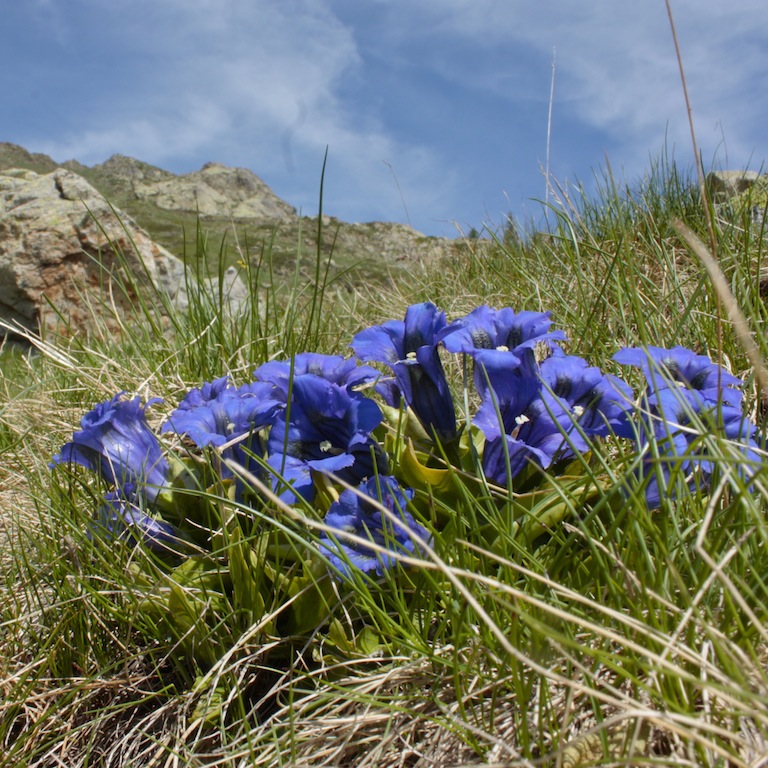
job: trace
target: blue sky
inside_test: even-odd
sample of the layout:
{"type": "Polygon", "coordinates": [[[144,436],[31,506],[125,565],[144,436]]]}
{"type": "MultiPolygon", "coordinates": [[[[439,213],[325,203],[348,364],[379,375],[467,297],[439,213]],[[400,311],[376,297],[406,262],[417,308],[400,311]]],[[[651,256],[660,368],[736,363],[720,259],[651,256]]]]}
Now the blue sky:
{"type": "MultiPolygon", "coordinates": [[[[509,212],[520,220],[539,216],[546,188],[547,127],[554,52],[555,76],[549,171],[560,184],[581,180],[589,189],[595,171],[610,163],[614,173],[631,181],[643,175],[665,147],[686,168],[691,165],[690,133],[664,1],[575,0],[23,0],[3,0],[0,28],[0,85],[3,95],[0,138],[63,161],[72,157],[91,166],[121,152],[180,174],[196,170],[209,160],[252,169],[289,203],[311,216],[317,212],[323,155],[328,147],[323,210],[347,221],[387,220],[409,223],[424,233],[452,236],[471,227],[500,226],[509,212]]],[[[762,0],[671,0],[705,166],[759,169],[768,156],[768,17],[762,0]]]]}

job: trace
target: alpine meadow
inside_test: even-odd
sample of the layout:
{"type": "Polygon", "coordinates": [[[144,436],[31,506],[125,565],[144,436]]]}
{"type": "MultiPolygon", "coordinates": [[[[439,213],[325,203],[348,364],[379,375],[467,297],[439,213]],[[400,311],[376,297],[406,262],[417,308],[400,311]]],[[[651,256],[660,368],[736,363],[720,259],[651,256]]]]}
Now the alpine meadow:
{"type": "Polygon", "coordinates": [[[509,220],[455,241],[424,238],[403,225],[348,225],[323,215],[324,165],[317,218],[299,217],[251,173],[211,164],[181,180],[191,190],[237,176],[244,208],[268,204],[284,221],[252,229],[226,217],[178,220],[156,207],[157,189],[133,195],[125,173],[166,188],[174,175],[120,156],[90,168],[2,147],[28,163],[8,183],[24,198],[22,184],[80,191],[103,182],[129,216],[147,215],[163,266],[143,262],[128,222],[110,200],[88,220],[88,238],[105,246],[61,259],[88,282],[65,296],[79,310],[76,326],[61,304],[22,308],[40,327],[0,318],[0,768],[185,767],[465,768],[476,767],[694,766],[752,768],[768,765],[768,367],[768,207],[761,183],[727,195],[702,168],[684,169],[665,151],[630,183],[600,170],[591,189],[551,180],[536,221],[509,220]],[[184,301],[157,285],[160,274],[184,301]],[[422,256],[404,260],[403,244],[422,256]]]}

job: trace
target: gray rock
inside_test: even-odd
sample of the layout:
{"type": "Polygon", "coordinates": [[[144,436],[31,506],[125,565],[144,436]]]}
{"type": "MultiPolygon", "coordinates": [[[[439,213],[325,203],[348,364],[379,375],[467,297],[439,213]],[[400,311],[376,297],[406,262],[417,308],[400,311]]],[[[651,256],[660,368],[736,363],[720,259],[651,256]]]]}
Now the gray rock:
{"type": "MultiPolygon", "coordinates": [[[[341,224],[336,218],[324,216],[323,224],[327,231],[332,232],[336,249],[354,253],[361,263],[376,260],[392,265],[403,264],[419,264],[450,255],[456,251],[456,242],[443,238],[426,236],[408,225],[388,222],[376,222],[341,224]]],[[[310,229],[316,225],[317,217],[310,219],[310,229]]],[[[306,244],[309,249],[312,243],[307,240],[306,244]]]]}
{"type": "Polygon", "coordinates": [[[120,316],[131,311],[137,297],[116,289],[112,278],[128,269],[138,285],[151,284],[173,297],[183,281],[184,268],[181,261],[156,243],[129,217],[113,210],[93,187],[75,173],[61,168],[43,175],[27,170],[9,170],[0,174],[0,318],[34,332],[40,327],[77,333],[89,327],[97,314],[110,327],[119,325],[120,316]]]}
{"type": "Polygon", "coordinates": [[[295,219],[297,214],[294,208],[280,198],[257,176],[252,171],[241,168],[232,168],[216,163],[208,163],[199,171],[179,176],[133,159],[116,154],[103,164],[94,167],[93,171],[128,183],[135,198],[151,202],[165,210],[198,212],[201,217],[217,217],[279,222],[295,219]]]}
{"type": "Polygon", "coordinates": [[[759,178],[758,172],[741,170],[739,171],[727,170],[725,171],[714,171],[709,173],[706,178],[707,187],[715,202],[722,202],[746,192],[759,178]]]}
{"type": "MultiPolygon", "coordinates": [[[[13,196],[17,206],[25,195],[32,201],[43,192],[31,187],[33,177],[25,178],[23,170],[1,170],[20,167],[44,176],[54,170],[70,172],[68,185],[75,186],[72,176],[76,173],[88,190],[70,196],[72,205],[83,197],[100,223],[110,221],[113,215],[101,195],[122,211],[120,217],[132,231],[137,221],[142,228],[145,243],[154,239],[156,255],[150,256],[150,279],[176,299],[178,308],[187,307],[194,288],[188,290],[178,262],[169,260],[170,252],[158,246],[160,242],[175,255],[195,253],[198,233],[215,243],[230,244],[235,237],[240,258],[258,265],[267,253],[275,281],[294,280],[297,273],[305,280],[314,280],[316,254],[328,259],[329,279],[347,290],[394,278],[442,258],[463,258],[471,251],[481,254],[489,241],[428,237],[403,224],[379,222],[349,224],[324,214],[321,243],[317,218],[300,217],[293,207],[275,195],[260,178],[249,170],[208,163],[199,171],[179,176],[145,162],[116,154],[103,163],[89,167],[71,159],[61,165],[45,155],[33,154],[19,146],[0,142],[0,175],[7,173],[6,193],[13,196]],[[13,190],[9,179],[15,179],[13,190]]],[[[41,302],[26,295],[14,298],[13,310],[29,324],[41,302]]],[[[248,292],[241,279],[226,290],[230,309],[241,311],[248,292]]],[[[16,286],[19,280],[0,265],[0,282],[16,286]]],[[[0,287],[0,318],[11,310],[2,304],[10,290],[0,287]]],[[[85,242],[91,255],[96,252],[89,239],[77,234],[69,239],[85,242]]],[[[6,212],[5,228],[21,225],[6,212]]],[[[13,248],[1,243],[11,235],[0,232],[0,247],[13,248]]],[[[78,215],[86,215],[85,207],[81,204],[78,215]]],[[[63,223],[49,221],[54,230],[63,223]]],[[[129,247],[131,238],[123,238],[124,246],[129,247]]],[[[56,209],[50,206],[46,214],[52,216],[56,209]]],[[[41,218],[37,228],[43,229],[45,218],[41,218]]],[[[209,264],[216,268],[216,257],[209,264]]]]}
{"type": "MultiPolygon", "coordinates": [[[[124,180],[134,186],[149,185],[166,181],[175,178],[174,174],[128,156],[116,154],[103,163],[94,166],[93,170],[98,173],[103,173],[114,179],[124,180]]],[[[69,161],[72,171],[81,172],[84,168],[87,172],[87,167],[81,166],[79,169],[77,161],[69,161]]]]}
{"type": "MultiPolygon", "coordinates": [[[[224,273],[220,291],[219,286],[220,282],[217,276],[211,277],[199,283],[192,283],[193,291],[198,290],[205,293],[214,305],[218,305],[220,300],[234,316],[245,311],[249,305],[250,297],[250,289],[243,280],[236,267],[230,265],[224,273]]],[[[178,309],[183,312],[188,309],[190,299],[186,281],[182,281],[175,298],[175,303],[178,309]]]]}

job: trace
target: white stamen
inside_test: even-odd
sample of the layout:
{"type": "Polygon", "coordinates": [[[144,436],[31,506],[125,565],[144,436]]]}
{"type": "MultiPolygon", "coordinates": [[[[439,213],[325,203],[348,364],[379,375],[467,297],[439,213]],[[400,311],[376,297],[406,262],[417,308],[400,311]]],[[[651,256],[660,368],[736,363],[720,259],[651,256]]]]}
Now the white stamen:
{"type": "Polygon", "coordinates": [[[325,453],[331,451],[333,446],[332,447],[332,443],[328,440],[323,440],[319,445],[320,450],[325,453]]]}
{"type": "Polygon", "coordinates": [[[521,414],[515,418],[515,422],[518,426],[522,426],[530,421],[530,418],[525,415],[526,414],[521,414]]]}
{"type": "Polygon", "coordinates": [[[500,345],[496,347],[496,351],[504,352],[508,352],[509,351],[509,347],[505,345],[500,345]]]}
{"type": "Polygon", "coordinates": [[[581,417],[583,415],[584,411],[584,407],[579,405],[575,405],[573,408],[573,412],[577,417],[581,417]]]}

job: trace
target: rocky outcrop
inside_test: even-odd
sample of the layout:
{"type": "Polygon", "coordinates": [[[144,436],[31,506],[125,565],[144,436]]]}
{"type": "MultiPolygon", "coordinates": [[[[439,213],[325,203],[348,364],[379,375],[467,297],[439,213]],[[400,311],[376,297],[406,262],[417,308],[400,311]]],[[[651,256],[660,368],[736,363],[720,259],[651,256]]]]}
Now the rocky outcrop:
{"type": "Polygon", "coordinates": [[[188,309],[190,302],[189,289],[199,294],[193,298],[199,302],[205,296],[217,307],[222,303],[235,315],[250,304],[250,290],[237,267],[231,266],[224,270],[221,281],[218,276],[213,276],[200,281],[185,280],[181,283],[175,296],[175,304],[177,309],[182,312],[188,309]]]}
{"type": "Polygon", "coordinates": [[[744,193],[760,178],[758,172],[741,170],[736,171],[728,170],[711,172],[707,175],[706,182],[711,195],[715,202],[722,202],[744,193]]]}
{"type": "Polygon", "coordinates": [[[719,171],[708,174],[707,179],[708,188],[714,202],[718,215],[729,221],[739,220],[743,225],[746,214],[753,224],[763,227],[768,209],[768,175],[750,171],[719,171]]]}
{"type": "Polygon", "coordinates": [[[33,153],[18,145],[7,142],[0,142],[0,169],[17,168],[30,170],[40,173],[49,173],[55,171],[58,165],[50,156],[40,153],[33,153]]]}
{"type": "MultiPolygon", "coordinates": [[[[111,179],[113,183],[121,182],[130,187],[138,197],[138,190],[145,186],[149,186],[176,178],[172,173],[127,156],[116,154],[103,163],[93,166],[92,170],[94,174],[111,179]]],[[[74,161],[69,161],[64,164],[76,172],[81,173],[88,168],[74,161]]]]}
{"type": "Polygon", "coordinates": [[[121,180],[129,186],[136,199],[153,203],[159,208],[171,211],[196,211],[202,218],[213,217],[239,220],[272,221],[277,222],[296,219],[296,210],[276,195],[256,174],[246,169],[229,167],[216,163],[207,163],[201,170],[181,176],[175,175],[128,157],[115,155],[104,163],[93,167],[93,174],[109,177],[113,184],[121,180]]]}
{"type": "Polygon", "coordinates": [[[27,170],[9,170],[0,175],[0,318],[34,332],[39,326],[76,333],[92,325],[94,313],[102,316],[107,325],[116,324],[114,313],[130,312],[135,296],[113,287],[115,276],[128,270],[138,284],[151,283],[173,296],[183,281],[184,268],[179,259],[157,244],[131,219],[113,210],[93,187],[75,173],[61,168],[51,173],[40,174],[27,170]]]}
{"type": "MultiPolygon", "coordinates": [[[[428,237],[407,225],[388,222],[344,223],[333,217],[324,217],[324,227],[332,234],[335,248],[340,251],[354,253],[360,263],[369,263],[376,260],[393,265],[400,263],[422,263],[450,255],[455,250],[456,242],[444,238],[428,237]]],[[[317,218],[308,219],[310,231],[316,226],[317,218]]],[[[312,244],[311,240],[305,239],[305,245],[309,248],[312,244]]]]}
{"type": "MultiPolygon", "coordinates": [[[[300,216],[293,207],[276,195],[269,186],[250,170],[209,163],[199,170],[188,174],[178,175],[133,158],[116,154],[103,163],[88,167],[73,159],[59,164],[46,155],[32,153],[16,145],[0,142],[0,171],[11,166],[44,172],[63,167],[82,176],[111,203],[133,217],[155,240],[177,255],[194,249],[195,232],[201,222],[208,241],[217,245],[226,237],[231,244],[233,235],[248,243],[255,261],[267,250],[276,270],[293,270],[298,244],[307,255],[318,250],[316,220],[300,216]]],[[[465,249],[462,240],[426,236],[406,225],[388,222],[348,223],[326,216],[325,238],[333,244],[333,260],[353,283],[358,265],[370,267],[359,272],[369,282],[373,271],[380,275],[388,269],[457,254],[465,249]]],[[[325,241],[320,250],[327,252],[325,241]]]]}
{"type": "MultiPolygon", "coordinates": [[[[755,171],[719,171],[708,174],[706,180],[718,216],[728,223],[737,222],[738,226],[751,225],[761,230],[760,238],[762,242],[768,213],[768,175],[756,173],[755,171]]],[[[762,267],[758,273],[757,277],[760,296],[764,299],[768,299],[768,269],[762,267]]]]}

